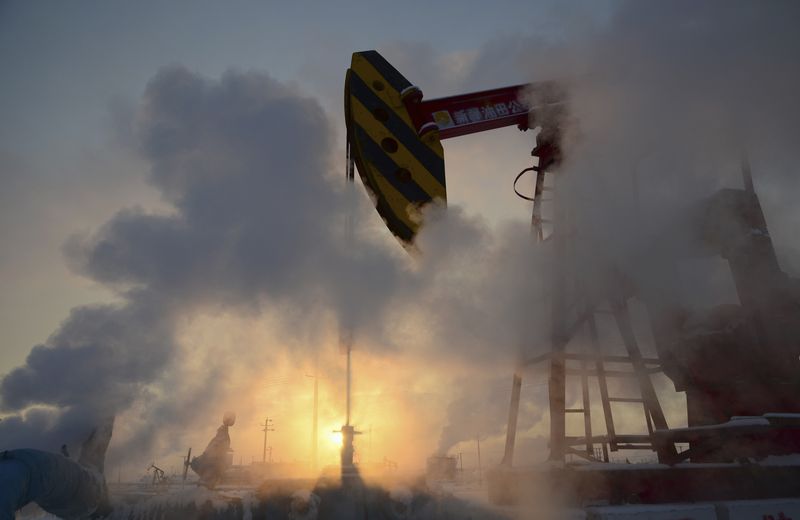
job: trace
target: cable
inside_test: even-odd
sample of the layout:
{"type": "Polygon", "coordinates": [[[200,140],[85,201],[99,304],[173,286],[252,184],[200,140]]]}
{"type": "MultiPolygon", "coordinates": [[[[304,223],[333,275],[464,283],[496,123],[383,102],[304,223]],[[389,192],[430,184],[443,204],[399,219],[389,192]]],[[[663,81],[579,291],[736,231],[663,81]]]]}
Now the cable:
{"type": "Polygon", "coordinates": [[[528,201],[535,202],[535,199],[528,196],[524,195],[517,190],[517,183],[522,176],[526,173],[530,171],[537,171],[537,167],[529,167],[522,170],[516,177],[513,182],[513,189],[516,195],[521,198],[528,201]]]}

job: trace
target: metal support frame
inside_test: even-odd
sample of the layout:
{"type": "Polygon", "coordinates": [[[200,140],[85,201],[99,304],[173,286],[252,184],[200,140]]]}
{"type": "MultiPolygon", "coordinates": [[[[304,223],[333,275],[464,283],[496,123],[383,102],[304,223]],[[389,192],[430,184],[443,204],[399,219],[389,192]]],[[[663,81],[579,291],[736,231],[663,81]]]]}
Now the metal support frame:
{"type": "Polygon", "coordinates": [[[564,461],[566,454],[578,455],[588,460],[597,461],[594,449],[595,444],[601,445],[604,461],[609,461],[608,451],[652,449],[657,452],[660,461],[674,460],[676,456],[675,445],[654,434],[656,430],[664,431],[668,428],[664,414],[649,375],[661,370],[659,361],[655,358],[646,358],[642,356],[631,327],[627,307],[619,307],[615,319],[628,352],[627,356],[601,354],[596,321],[593,313],[588,313],[585,321],[592,352],[581,353],[563,352],[569,342],[564,342],[560,350],[554,349],[550,353],[538,356],[525,362],[514,378],[506,442],[506,450],[502,464],[512,465],[519,400],[514,388],[521,384],[521,368],[549,360],[550,415],[557,425],[551,426],[551,441],[551,451],[549,460],[564,461]],[[617,434],[611,403],[642,404],[648,433],[644,435],[617,434]],[[606,435],[594,435],[592,431],[591,414],[591,401],[589,378],[597,378],[606,431],[606,435]],[[611,396],[608,389],[608,377],[632,378],[637,380],[640,396],[611,396]],[[566,377],[580,377],[582,408],[567,408],[565,403],[566,377]],[[584,435],[579,438],[566,435],[566,418],[567,413],[581,413],[584,417],[584,435]],[[605,363],[630,364],[633,370],[608,370],[605,363]],[[568,362],[579,362],[579,368],[571,368],[568,362]],[[553,366],[558,372],[553,375],[553,366]],[[578,451],[575,446],[583,446],[578,451]]]}
{"type": "Polygon", "coordinates": [[[654,449],[661,461],[674,460],[677,454],[674,445],[655,435],[654,430],[666,430],[668,426],[650,375],[661,370],[659,358],[643,358],[632,327],[626,297],[609,293],[606,298],[624,346],[626,355],[603,355],[595,314],[602,311],[596,308],[596,302],[586,302],[583,311],[574,322],[568,324],[567,279],[566,269],[569,246],[566,209],[556,203],[553,221],[561,226],[545,238],[542,225],[542,193],[544,189],[545,172],[537,169],[536,185],[531,222],[537,241],[552,240],[555,251],[556,272],[553,281],[553,300],[551,316],[551,351],[521,363],[513,378],[504,456],[501,463],[507,466],[512,466],[519,407],[522,370],[527,366],[544,361],[549,362],[548,382],[550,423],[550,461],[564,462],[567,454],[576,455],[591,461],[598,461],[594,448],[600,443],[604,462],[610,461],[608,452],[629,449],[654,449]],[[611,404],[615,403],[642,403],[648,435],[617,435],[611,404]],[[600,436],[592,434],[590,382],[591,377],[597,378],[607,435],[600,436]],[[637,381],[640,397],[610,397],[608,389],[608,377],[630,377],[637,381]],[[566,408],[566,385],[568,376],[580,377],[582,408],[566,408]],[[592,352],[577,353],[565,351],[571,339],[585,326],[592,352]],[[583,413],[584,437],[568,437],[566,429],[566,413],[583,413]],[[605,363],[628,364],[631,370],[608,370],[605,363]],[[579,368],[569,367],[567,361],[579,361],[579,368]],[[574,446],[584,446],[580,450],[574,446]]]}
{"type": "Polygon", "coordinates": [[[522,380],[519,374],[515,373],[513,377],[512,386],[511,401],[509,406],[508,425],[504,454],[501,464],[507,466],[511,465],[513,458],[516,436],[517,423],[519,407],[522,380]]]}

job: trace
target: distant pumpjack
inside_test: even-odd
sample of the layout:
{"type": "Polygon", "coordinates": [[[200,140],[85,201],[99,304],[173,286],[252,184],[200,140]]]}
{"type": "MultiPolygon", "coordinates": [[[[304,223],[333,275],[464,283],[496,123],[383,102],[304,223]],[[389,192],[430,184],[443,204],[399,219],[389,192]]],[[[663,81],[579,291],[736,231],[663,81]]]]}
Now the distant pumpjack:
{"type": "Polygon", "coordinates": [[[228,454],[230,450],[230,437],[227,429],[235,424],[236,416],[234,412],[226,412],[223,417],[222,425],[217,430],[217,432],[201,455],[192,459],[190,463],[190,467],[200,478],[200,484],[209,488],[214,488],[222,478],[225,472],[230,465],[228,454]]]}
{"type": "Polygon", "coordinates": [[[106,514],[110,511],[105,478],[103,473],[105,455],[113,430],[114,417],[111,417],[95,428],[83,444],[79,461],[72,460],[62,454],[32,449],[7,450],[0,453],[0,520],[12,520],[15,516],[15,512],[33,501],[46,512],[64,519],[74,519],[106,514]]]}

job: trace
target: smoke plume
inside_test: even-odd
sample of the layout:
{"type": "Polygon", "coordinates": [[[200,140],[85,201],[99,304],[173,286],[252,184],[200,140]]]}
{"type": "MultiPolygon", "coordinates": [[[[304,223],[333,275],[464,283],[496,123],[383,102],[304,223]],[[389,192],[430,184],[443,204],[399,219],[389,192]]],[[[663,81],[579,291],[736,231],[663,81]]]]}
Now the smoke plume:
{"type": "MultiPolygon", "coordinates": [[[[152,214],[134,206],[121,210],[92,234],[72,237],[63,250],[72,269],[116,291],[118,303],[75,308],[44,344],[34,347],[24,365],[6,374],[0,382],[0,404],[6,416],[0,424],[0,448],[28,446],[55,449],[64,442],[76,444],[108,413],[128,413],[121,438],[133,457],[144,451],[177,449],[176,433],[220,403],[251,383],[233,377],[256,379],[254,366],[285,350],[304,356],[337,335],[337,322],[354,329],[359,345],[376,352],[404,351],[425,363],[457,366],[458,389],[441,436],[440,451],[480,433],[502,433],[512,369],[521,358],[549,348],[548,300],[554,263],[550,244],[535,245],[525,220],[493,226],[457,207],[429,209],[416,258],[407,255],[386,233],[359,186],[354,194],[344,187],[340,152],[335,145],[339,119],[328,116],[316,100],[262,73],[227,72],[219,79],[207,79],[179,66],[161,69],[147,86],[127,133],[149,168],[149,180],[172,211],[152,214]],[[225,337],[212,348],[196,348],[186,339],[199,317],[230,314],[268,320],[274,344],[253,346],[225,337]],[[509,388],[483,393],[482,383],[505,374],[509,388]],[[352,210],[357,225],[352,241],[343,237],[344,220],[352,210]]],[[[798,250],[794,229],[800,218],[793,196],[800,188],[792,170],[798,159],[794,141],[800,133],[798,3],[682,2],[660,3],[622,2],[601,22],[571,19],[556,39],[519,38],[491,43],[467,65],[457,60],[465,84],[480,77],[488,62],[495,74],[523,75],[529,80],[562,79],[570,91],[570,120],[565,125],[565,160],[557,175],[557,202],[568,208],[578,237],[571,266],[605,283],[606,266],[616,266],[641,289],[699,305],[698,293],[728,297],[717,270],[672,269],[685,256],[691,204],[722,186],[739,187],[738,159],[744,149],[750,156],[770,226],[778,246],[798,250]]],[[[522,425],[533,429],[541,417],[533,413],[522,425]]]]}
{"type": "MultiPolygon", "coordinates": [[[[793,231],[800,215],[792,201],[800,186],[794,171],[799,158],[794,142],[800,134],[800,69],[796,65],[800,48],[800,35],[793,26],[800,13],[797,3],[702,2],[652,3],[631,1],[614,4],[610,18],[600,21],[570,16],[563,35],[555,40],[533,37],[499,40],[485,47],[466,76],[478,77],[488,70],[499,76],[513,77],[507,69],[528,70],[527,80],[562,80],[569,90],[569,119],[563,124],[565,160],[550,182],[556,185],[556,199],[570,219],[571,250],[563,268],[582,277],[585,287],[602,289],[620,283],[609,274],[621,273],[639,295],[654,301],[667,300],[696,311],[714,304],[738,302],[726,262],[690,247],[695,230],[691,216],[698,202],[724,187],[742,189],[740,159],[745,153],[753,164],[755,182],[784,270],[796,264],[798,237],[793,231]]],[[[498,397],[492,406],[485,402],[492,391],[478,392],[469,384],[451,406],[440,449],[475,436],[475,416],[487,417],[487,410],[504,410],[509,398],[498,397]]],[[[669,419],[673,427],[685,421],[685,412],[674,405],[680,396],[666,394],[665,408],[679,411],[669,419]]],[[[530,272],[552,279],[554,263],[543,262],[530,272]]],[[[543,298],[526,307],[530,314],[546,314],[543,298]]],[[[525,343],[530,351],[549,347],[534,336],[525,343]]],[[[651,343],[645,321],[641,338],[646,349],[651,343]]],[[[493,421],[502,423],[506,417],[499,412],[493,421]]]]}

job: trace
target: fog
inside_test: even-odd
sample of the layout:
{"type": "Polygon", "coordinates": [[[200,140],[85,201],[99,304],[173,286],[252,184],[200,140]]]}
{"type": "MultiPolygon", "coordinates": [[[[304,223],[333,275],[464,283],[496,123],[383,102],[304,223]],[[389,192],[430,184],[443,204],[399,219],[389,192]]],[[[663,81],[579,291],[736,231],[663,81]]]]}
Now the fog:
{"type": "MultiPolygon", "coordinates": [[[[534,242],[526,219],[495,223],[456,204],[428,210],[416,254],[408,254],[385,230],[361,186],[345,186],[340,115],[328,111],[300,85],[277,81],[266,71],[230,71],[212,78],[175,64],[158,70],[129,114],[120,121],[127,147],[146,164],[148,180],[169,210],[145,211],[133,200],[89,233],[74,234],[62,248],[70,269],[114,292],[118,303],[76,307],[42,345],[34,346],[24,364],[4,375],[0,385],[0,448],[31,446],[55,451],[64,442],[76,447],[101,416],[114,412],[118,417],[110,458],[133,478],[150,460],[173,457],[208,440],[223,410],[236,407],[241,421],[232,431],[234,450],[257,457],[260,437],[256,426],[278,401],[291,402],[279,414],[294,440],[278,441],[286,459],[307,459],[310,386],[304,374],[319,373],[325,393],[320,429],[340,424],[343,418],[342,357],[337,353],[340,326],[355,331],[355,419],[360,428],[376,425],[372,456],[396,458],[417,470],[431,453],[465,451],[476,436],[487,437],[486,461],[499,461],[513,370],[522,358],[549,350],[549,303],[555,264],[550,245],[534,242]],[[356,215],[353,241],[344,238],[344,219],[356,215]],[[278,394],[266,383],[280,381],[278,394]],[[368,392],[379,392],[370,406],[368,392]]],[[[797,269],[799,244],[793,231],[800,218],[793,199],[798,190],[796,138],[800,133],[797,3],[702,2],[666,3],[622,2],[605,22],[574,19],[560,38],[544,40],[529,36],[499,40],[458,61],[461,83],[446,82],[434,66],[406,72],[422,85],[473,84],[491,62],[497,78],[561,79],[569,89],[569,121],[565,123],[564,160],[557,174],[557,202],[569,210],[576,236],[570,267],[598,286],[605,282],[606,267],[616,266],[644,293],[677,299],[693,308],[733,297],[724,263],[688,261],[689,208],[721,187],[741,187],[739,158],[747,153],[770,228],[785,270],[797,269]]],[[[531,374],[520,422],[522,457],[532,461],[545,458],[546,392],[533,391],[538,380],[531,374]]],[[[458,143],[444,143],[448,164],[460,164],[458,143]]],[[[679,422],[681,396],[665,395],[666,405],[679,422]]],[[[448,169],[449,185],[474,172],[448,169]]],[[[335,447],[328,447],[328,464],[336,459],[335,447]]]]}

